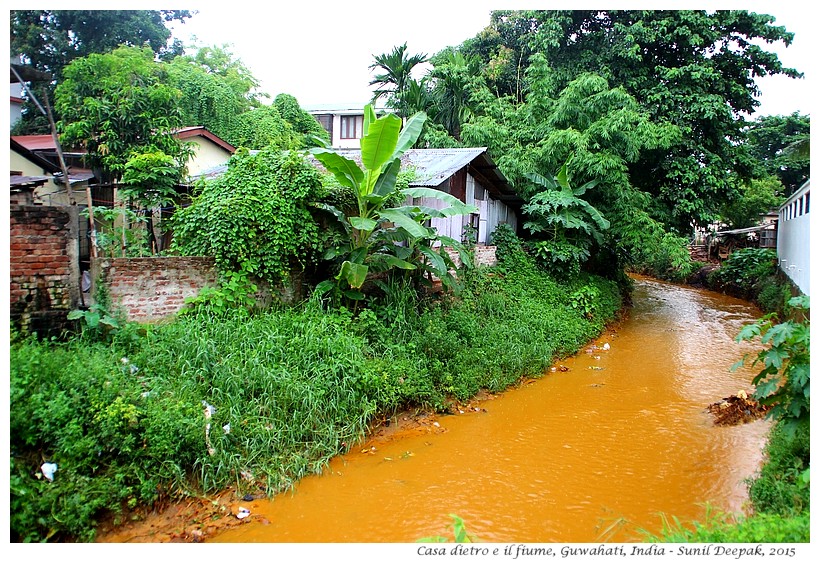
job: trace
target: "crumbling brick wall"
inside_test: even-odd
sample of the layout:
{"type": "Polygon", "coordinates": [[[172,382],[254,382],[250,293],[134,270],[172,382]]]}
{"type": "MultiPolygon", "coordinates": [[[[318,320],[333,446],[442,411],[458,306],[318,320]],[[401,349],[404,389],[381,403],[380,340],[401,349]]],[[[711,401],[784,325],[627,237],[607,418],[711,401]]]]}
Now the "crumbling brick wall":
{"type": "Polygon", "coordinates": [[[76,208],[68,207],[21,205],[10,205],[10,314],[12,323],[23,332],[36,332],[41,335],[56,334],[72,324],[66,320],[67,313],[80,306],[78,244],[78,217],[76,208]]]}
{"type": "MultiPolygon", "coordinates": [[[[496,246],[486,245],[475,245],[473,258],[475,266],[493,266],[497,264],[496,250],[496,246]]],[[[454,262],[456,266],[460,266],[461,262],[460,257],[457,251],[448,248],[447,253],[454,262]]]]}
{"type": "Polygon", "coordinates": [[[92,275],[93,283],[103,283],[108,292],[113,307],[123,312],[129,321],[150,322],[176,314],[184,306],[186,297],[195,297],[203,287],[217,285],[218,275],[212,258],[202,257],[147,257],[145,258],[100,258],[92,260],[92,275]]]}

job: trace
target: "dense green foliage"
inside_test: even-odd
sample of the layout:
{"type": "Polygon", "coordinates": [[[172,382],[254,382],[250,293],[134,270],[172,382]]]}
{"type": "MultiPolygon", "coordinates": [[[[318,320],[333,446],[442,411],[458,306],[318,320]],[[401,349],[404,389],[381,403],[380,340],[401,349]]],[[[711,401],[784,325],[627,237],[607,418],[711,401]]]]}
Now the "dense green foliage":
{"type": "Polygon", "coordinates": [[[715,217],[717,206],[733,197],[732,179],[723,172],[728,169],[745,178],[752,172],[739,143],[744,122],[742,112],[751,114],[759,103],[753,76],[770,75],[800,76],[797,71],[783,67],[776,55],[761,48],[755,40],[790,43],[794,35],[772,24],[773,17],[741,11],[632,10],[584,11],[493,11],[490,27],[460,46],[465,56],[477,55],[486,66],[489,90],[512,97],[515,103],[533,102],[531,68],[542,55],[550,68],[545,76],[554,93],[562,90],[585,73],[597,73],[612,86],[634,97],[655,123],[669,123],[681,133],[671,145],[642,151],[629,167],[631,184],[655,198],[654,216],[666,224],[686,231],[692,219],[701,224],[715,217]]]}
{"type": "Polygon", "coordinates": [[[147,43],[154,53],[163,53],[169,51],[167,43],[172,33],[164,24],[174,21],[184,22],[193,15],[187,10],[12,10],[10,14],[11,52],[22,55],[28,63],[59,78],[63,68],[76,58],[108,52],[122,45],[141,46],[147,43]]]}
{"type": "Polygon", "coordinates": [[[500,391],[523,376],[538,376],[557,358],[575,351],[599,331],[621,306],[617,286],[600,278],[586,276],[564,285],[541,273],[524,254],[514,258],[525,267],[514,272],[505,268],[472,271],[461,299],[422,302],[402,281],[385,282],[357,317],[345,310],[324,311],[316,300],[303,307],[246,315],[187,314],[171,323],[138,329],[125,324],[106,345],[86,339],[63,343],[26,340],[11,344],[11,535],[16,540],[92,539],[95,523],[103,512],[179,495],[215,492],[231,485],[244,492],[279,491],[306,473],[318,471],[330,457],[353,446],[377,413],[389,415],[394,409],[413,405],[446,408],[452,398],[467,399],[483,388],[500,391]],[[585,314],[573,305],[570,295],[581,290],[593,296],[585,314]],[[58,464],[53,482],[37,476],[44,461],[58,464]]]}
{"type": "Polygon", "coordinates": [[[764,312],[788,316],[788,302],[794,296],[795,288],[790,279],[777,267],[776,254],[772,249],[750,247],[736,250],[717,268],[708,273],[704,284],[711,289],[756,302],[764,312]]]}
{"type": "Polygon", "coordinates": [[[746,131],[747,142],[746,147],[760,169],[759,176],[774,175],[779,179],[784,188],[784,195],[788,196],[795,192],[809,178],[810,166],[810,155],[799,151],[789,149],[799,143],[808,142],[810,131],[810,117],[795,113],[788,116],[764,116],[757,119],[749,125],[746,131]]]}
{"type": "MultiPolygon", "coordinates": [[[[63,70],[73,59],[109,52],[122,45],[139,46],[148,45],[150,49],[160,57],[169,57],[181,54],[182,48],[178,41],[168,44],[172,32],[165,25],[172,21],[184,22],[193,15],[187,10],[11,10],[10,15],[10,45],[12,56],[21,56],[24,63],[51,74],[57,82],[63,78],[63,70]]],[[[28,99],[24,107],[23,118],[15,127],[15,134],[49,134],[50,130],[47,121],[28,99]]],[[[37,84],[37,95],[52,99],[54,82],[37,84]]]]}
{"type": "Polygon", "coordinates": [[[743,183],[739,188],[737,197],[723,206],[720,211],[722,222],[733,228],[737,229],[755,226],[760,222],[761,216],[772,210],[776,210],[784,202],[783,191],[783,184],[774,175],[763,178],[755,179],[743,183]]]}
{"type": "Polygon", "coordinates": [[[533,173],[527,176],[530,180],[545,189],[535,194],[522,209],[530,220],[524,224],[524,228],[543,239],[533,244],[535,254],[544,266],[559,274],[576,275],[590,256],[590,249],[594,243],[603,244],[603,232],[611,225],[600,213],[585,200],[580,197],[589,189],[596,185],[597,181],[589,182],[579,187],[571,188],[567,174],[567,168],[565,164],[555,178],[541,176],[533,173]]]}
{"type": "Polygon", "coordinates": [[[319,228],[309,209],[309,204],[318,197],[321,184],[318,171],[298,152],[282,152],[274,146],[252,155],[243,150],[234,155],[225,174],[201,185],[190,205],[177,210],[173,219],[174,233],[173,250],[187,256],[214,256],[218,268],[224,272],[244,271],[260,280],[276,284],[288,279],[292,268],[305,266],[318,250],[319,228]]]}
{"type": "Polygon", "coordinates": [[[62,141],[69,146],[79,146],[87,151],[86,159],[89,168],[100,169],[100,182],[110,182],[121,178],[130,159],[145,153],[163,153],[174,160],[177,181],[181,178],[188,154],[173,133],[182,123],[178,104],[181,94],[179,90],[167,85],[167,77],[163,65],[154,61],[151,49],[135,47],[121,47],[108,54],[95,54],[76,59],[64,69],[64,79],[58,86],[55,93],[56,108],[61,117],[62,141]]]}
{"type": "Polygon", "coordinates": [[[293,96],[281,94],[275,98],[273,104],[256,107],[238,115],[226,137],[234,145],[253,150],[257,150],[270,147],[282,150],[308,148],[319,144],[316,138],[328,141],[327,133],[312,116],[301,109],[293,96]]]}
{"type": "MultiPolygon", "coordinates": [[[[789,45],[794,37],[769,16],[746,11],[632,10],[501,10],[492,12],[490,25],[472,38],[429,57],[430,71],[418,81],[410,80],[401,98],[388,101],[397,108],[424,110],[431,118],[420,139],[428,146],[487,146],[505,176],[528,202],[537,194],[526,180],[528,174],[556,171],[565,161],[577,184],[597,180],[601,186],[582,197],[611,223],[603,244],[595,250],[605,258],[587,266],[592,269],[613,265],[607,276],[626,268],[682,281],[695,269],[684,249],[694,225],[704,226],[715,221],[746,226],[778,202],[778,196],[807,173],[808,154],[782,149],[795,143],[808,144],[808,116],[777,117],[748,121],[758,105],[755,77],[770,75],[800,77],[798,70],[786,68],[764,45],[779,42],[789,45]],[[780,188],[766,180],[774,174],[785,186],[780,188]]],[[[561,240],[548,254],[574,261],[583,257],[577,236],[569,245],[561,240]]]]}
{"type": "Polygon", "coordinates": [[[720,268],[712,272],[710,283],[714,286],[730,290],[734,295],[745,290],[753,290],[755,284],[759,281],[775,274],[777,267],[777,255],[773,249],[749,247],[736,250],[721,264],[720,268]]]}
{"type": "Polygon", "coordinates": [[[238,92],[220,75],[196,63],[194,58],[181,56],[173,59],[167,66],[169,80],[182,94],[178,104],[182,115],[182,125],[187,126],[203,126],[222,139],[230,140],[239,116],[250,109],[251,105],[244,92],[238,92]]]}

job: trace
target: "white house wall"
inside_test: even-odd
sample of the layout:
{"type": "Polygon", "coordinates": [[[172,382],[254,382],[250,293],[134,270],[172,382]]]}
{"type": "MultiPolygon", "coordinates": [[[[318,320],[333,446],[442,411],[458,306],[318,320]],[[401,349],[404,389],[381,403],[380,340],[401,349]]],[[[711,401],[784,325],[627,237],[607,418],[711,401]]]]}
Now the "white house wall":
{"type": "MultiPolygon", "coordinates": [[[[467,180],[465,204],[478,206],[479,224],[477,244],[489,244],[491,235],[500,223],[508,223],[513,230],[517,229],[516,213],[500,200],[492,199],[484,189],[484,199],[476,199],[475,195],[477,182],[468,173],[467,180]]],[[[451,217],[431,219],[430,224],[440,235],[449,237],[461,242],[465,225],[469,223],[470,217],[466,215],[459,215],[451,217]]],[[[448,205],[441,200],[433,197],[416,199],[416,204],[437,209],[442,209],[448,205]]]]}
{"type": "Polygon", "coordinates": [[[193,137],[184,141],[194,146],[194,154],[187,164],[188,172],[188,177],[194,177],[209,169],[227,162],[231,156],[230,152],[215,144],[211,141],[202,137],[193,137]]]}
{"type": "Polygon", "coordinates": [[[807,181],[779,210],[778,232],[777,239],[777,252],[780,268],[806,296],[810,294],[810,185],[807,181]]]}
{"type": "Polygon", "coordinates": [[[477,241],[478,244],[490,244],[490,239],[499,224],[506,223],[515,231],[517,230],[517,218],[515,212],[507,206],[504,202],[492,198],[487,191],[481,188],[480,184],[477,184],[474,177],[468,174],[467,178],[466,201],[467,205],[476,205],[479,209],[479,225],[477,241]],[[476,186],[483,191],[483,199],[475,199],[476,186]]]}

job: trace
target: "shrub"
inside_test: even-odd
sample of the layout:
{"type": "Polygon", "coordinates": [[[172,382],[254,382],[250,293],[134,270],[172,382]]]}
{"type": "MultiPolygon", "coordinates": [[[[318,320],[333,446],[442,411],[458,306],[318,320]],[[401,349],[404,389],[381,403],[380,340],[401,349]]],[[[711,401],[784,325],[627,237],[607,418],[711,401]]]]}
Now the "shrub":
{"type": "Polygon", "coordinates": [[[745,297],[753,297],[755,284],[760,280],[773,275],[776,271],[776,252],[766,248],[745,248],[734,251],[722,265],[710,275],[710,285],[715,285],[722,288],[731,290],[745,297]]]}
{"type": "Polygon", "coordinates": [[[205,183],[191,205],[177,210],[173,217],[174,237],[172,250],[184,255],[213,256],[221,272],[246,272],[249,276],[275,284],[287,281],[292,267],[296,265],[304,266],[314,260],[319,247],[319,229],[309,210],[309,205],[317,196],[321,185],[318,171],[297,152],[283,152],[270,148],[253,155],[238,154],[231,158],[228,170],[223,176],[205,183]]]}
{"type": "Polygon", "coordinates": [[[796,515],[809,510],[810,504],[810,487],[807,479],[810,460],[810,433],[808,424],[801,424],[794,432],[790,432],[779,423],[772,429],[766,449],[767,460],[756,477],[751,480],[749,490],[750,498],[756,510],[786,517],[796,515]]]}

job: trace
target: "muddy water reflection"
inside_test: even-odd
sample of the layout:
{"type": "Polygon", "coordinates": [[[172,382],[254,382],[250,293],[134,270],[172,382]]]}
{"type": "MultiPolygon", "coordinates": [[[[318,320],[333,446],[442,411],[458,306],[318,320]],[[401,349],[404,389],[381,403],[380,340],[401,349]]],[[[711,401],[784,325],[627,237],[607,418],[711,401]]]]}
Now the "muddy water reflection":
{"type": "Polygon", "coordinates": [[[461,515],[471,533],[486,542],[553,542],[640,541],[637,530],[659,531],[661,512],[684,520],[703,519],[705,502],[731,512],[741,510],[747,497],[743,480],[752,475],[760,463],[768,421],[728,428],[714,427],[705,406],[740,389],[750,390],[752,369],[729,372],[731,366],[750,346],[733,342],[740,328],[761,313],[744,302],[711,293],[638,278],[630,318],[596,342],[599,349],[562,361],[569,371],[557,372],[481,404],[485,412],[440,417],[428,432],[377,445],[375,453],[361,454],[362,447],[334,460],[323,475],[304,478],[294,491],[266,501],[247,502],[255,520],[211,539],[220,542],[410,542],[432,535],[451,535],[449,513],[461,515]]]}

